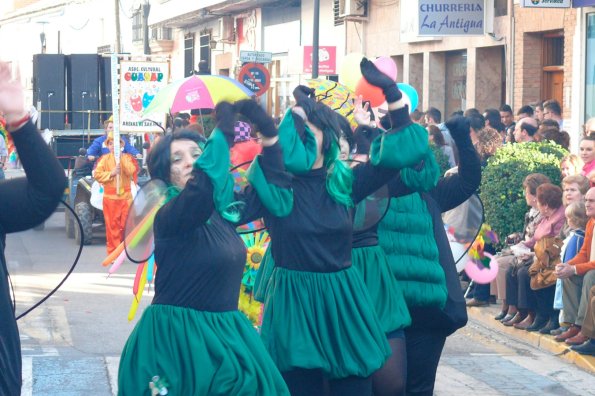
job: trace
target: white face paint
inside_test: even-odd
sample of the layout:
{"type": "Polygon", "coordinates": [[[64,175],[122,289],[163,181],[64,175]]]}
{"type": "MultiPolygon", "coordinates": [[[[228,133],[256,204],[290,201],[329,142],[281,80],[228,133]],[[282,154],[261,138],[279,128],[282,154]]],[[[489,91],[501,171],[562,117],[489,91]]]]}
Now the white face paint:
{"type": "Polygon", "coordinates": [[[190,178],[192,173],[194,162],[199,158],[202,153],[202,151],[196,142],[188,139],[179,139],[172,142],[170,148],[170,179],[173,185],[183,189],[190,178]]]}

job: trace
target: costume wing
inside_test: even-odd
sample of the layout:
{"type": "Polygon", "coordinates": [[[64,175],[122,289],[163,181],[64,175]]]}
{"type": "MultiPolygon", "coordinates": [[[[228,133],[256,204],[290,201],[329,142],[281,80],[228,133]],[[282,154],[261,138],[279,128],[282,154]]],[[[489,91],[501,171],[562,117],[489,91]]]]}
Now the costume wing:
{"type": "Polygon", "coordinates": [[[79,243],[75,243],[69,239],[74,238],[75,226],[79,235],[83,235],[83,230],[80,220],[74,211],[64,200],[45,222],[32,229],[7,235],[5,252],[7,269],[9,273],[12,286],[12,295],[15,318],[19,320],[44,302],[61,288],[63,292],[67,292],[63,285],[78,263],[83,247],[84,238],[79,238],[79,243]]]}
{"type": "Polygon", "coordinates": [[[484,210],[482,201],[477,194],[474,194],[462,204],[451,210],[443,213],[442,217],[458,272],[463,270],[469,259],[467,253],[480,232],[484,219],[484,210]]]}
{"type": "Polygon", "coordinates": [[[130,207],[125,227],[124,240],[125,255],[131,261],[138,264],[147,262],[152,255],[154,250],[154,239],[153,224],[156,213],[166,201],[167,186],[162,180],[154,179],[147,183],[139,190],[130,207]]]}

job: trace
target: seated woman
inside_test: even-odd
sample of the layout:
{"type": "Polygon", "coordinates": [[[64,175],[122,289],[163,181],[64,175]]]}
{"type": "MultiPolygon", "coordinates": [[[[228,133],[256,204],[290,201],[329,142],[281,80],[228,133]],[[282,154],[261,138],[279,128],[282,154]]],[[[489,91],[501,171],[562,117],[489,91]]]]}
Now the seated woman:
{"type": "Polygon", "coordinates": [[[558,319],[559,311],[553,308],[555,290],[554,263],[559,262],[562,245],[562,239],[556,238],[565,221],[564,208],[562,201],[562,191],[559,187],[548,183],[540,185],[537,189],[537,205],[543,219],[538,227],[538,231],[544,225],[550,224],[541,238],[537,232],[534,245],[535,259],[528,272],[531,277],[531,287],[535,294],[536,302],[536,316],[532,325],[527,327],[526,331],[539,331],[543,329],[546,334],[559,327],[558,319]],[[551,275],[547,276],[549,270],[551,275]]]}
{"type": "MultiPolygon", "coordinates": [[[[527,268],[532,262],[532,257],[512,250],[509,255],[502,256],[498,259],[499,269],[497,277],[497,282],[499,298],[502,298],[504,302],[503,310],[507,309],[507,314],[501,321],[506,326],[512,326],[521,322],[528,316],[529,310],[534,310],[534,302],[532,298],[528,300],[519,300],[519,288],[520,287],[524,288],[527,282],[517,282],[517,277],[524,276],[528,276],[526,272],[523,268],[527,268]]],[[[525,223],[522,237],[522,241],[528,241],[532,239],[538,224],[542,219],[537,207],[536,191],[538,186],[545,183],[550,183],[550,179],[546,176],[538,173],[534,173],[527,176],[523,182],[523,186],[526,203],[530,206],[530,210],[525,214],[525,223]]],[[[520,295],[525,296],[525,292],[520,295]]]]}
{"type": "MultiPolygon", "coordinates": [[[[246,249],[242,240],[236,233],[231,214],[222,198],[233,191],[221,187],[229,168],[229,145],[233,144],[233,120],[235,114],[218,105],[216,112],[220,121],[219,128],[214,130],[203,154],[199,145],[203,140],[199,134],[184,130],[164,136],[153,148],[148,158],[148,167],[152,178],[164,181],[168,187],[168,202],[158,210],[154,222],[155,244],[155,260],[158,266],[155,282],[155,295],[151,305],[146,309],[125,345],[120,362],[118,381],[120,395],[150,395],[150,388],[165,386],[170,395],[289,395],[288,390],[281,376],[248,319],[238,309],[239,290],[246,258],[246,249]]],[[[277,137],[263,138],[262,145],[269,145],[263,157],[273,163],[281,157],[279,148],[274,143],[277,137]]]]}

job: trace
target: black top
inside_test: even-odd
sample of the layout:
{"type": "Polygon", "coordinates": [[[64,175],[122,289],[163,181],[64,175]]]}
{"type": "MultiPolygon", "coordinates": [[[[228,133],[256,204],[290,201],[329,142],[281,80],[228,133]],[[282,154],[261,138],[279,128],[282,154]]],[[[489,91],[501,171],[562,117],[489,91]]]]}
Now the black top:
{"type": "MultiPolygon", "coordinates": [[[[152,304],[164,304],[191,308],[204,311],[228,311],[237,309],[241,282],[246,261],[246,246],[235,230],[235,225],[222,218],[214,206],[212,181],[202,170],[194,169],[193,175],[182,192],[162,207],[158,212],[154,220],[155,243],[155,261],[158,269],[155,280],[155,295],[152,304]]],[[[280,148],[277,144],[262,151],[266,160],[261,162],[265,173],[275,173],[267,167],[282,168],[282,158],[280,154],[280,148]]],[[[238,195],[238,200],[245,200],[247,206],[253,205],[262,208],[254,190],[238,195]]]]}
{"type": "MultiPolygon", "coordinates": [[[[271,247],[276,266],[294,270],[317,272],[335,272],[351,266],[352,232],[352,209],[335,201],[326,190],[327,169],[325,167],[309,171],[306,175],[295,176],[290,180],[293,193],[293,209],[287,217],[275,217],[262,208],[260,213],[264,218],[271,237],[271,247]]],[[[353,169],[352,198],[355,204],[379,188],[395,175],[396,170],[373,166],[369,163],[359,165],[353,169]]]]}
{"type": "Polygon", "coordinates": [[[23,128],[12,133],[13,138],[26,174],[27,178],[0,181],[0,395],[20,395],[21,381],[21,357],[19,336],[9,291],[8,274],[4,254],[5,234],[26,230],[41,223],[53,213],[66,187],[66,178],[63,169],[32,123],[28,122],[23,128]]]}

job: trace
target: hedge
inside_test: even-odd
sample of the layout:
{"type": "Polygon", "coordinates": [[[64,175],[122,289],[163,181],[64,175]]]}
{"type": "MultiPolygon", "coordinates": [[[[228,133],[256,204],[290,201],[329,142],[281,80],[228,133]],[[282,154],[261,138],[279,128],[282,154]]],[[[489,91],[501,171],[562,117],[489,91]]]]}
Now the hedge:
{"type": "Polygon", "coordinates": [[[561,158],[569,153],[564,148],[551,142],[531,142],[527,143],[507,144],[500,148],[488,161],[487,166],[483,169],[480,196],[484,205],[486,221],[497,234],[501,242],[501,248],[506,236],[514,232],[521,232],[524,224],[524,215],[529,208],[526,203],[522,183],[526,176],[532,173],[541,173],[549,177],[553,184],[560,185],[561,177],[559,163],[561,158]]]}

